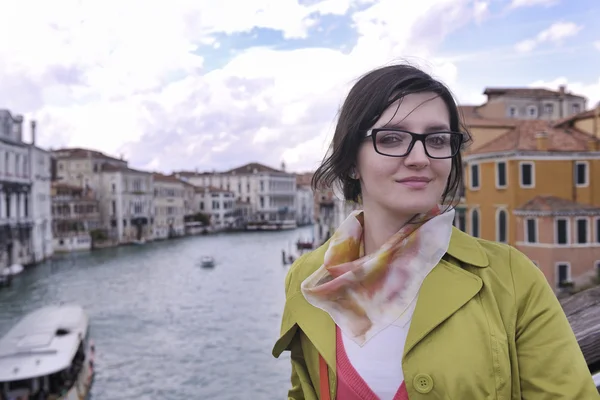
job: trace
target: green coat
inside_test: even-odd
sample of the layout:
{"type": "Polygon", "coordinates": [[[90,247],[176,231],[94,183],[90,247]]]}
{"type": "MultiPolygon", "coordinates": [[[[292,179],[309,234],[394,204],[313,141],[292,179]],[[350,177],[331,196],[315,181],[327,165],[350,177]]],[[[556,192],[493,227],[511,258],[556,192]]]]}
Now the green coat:
{"type": "MultiPolygon", "coordinates": [[[[509,246],[474,238],[454,228],[448,253],[423,282],[406,341],[402,363],[406,386],[410,399],[462,400],[515,399],[538,400],[584,400],[600,398],[573,332],[555,295],[540,270],[523,254],[509,246]]],[[[327,363],[331,398],[335,400],[336,380],[336,334],[334,322],[327,313],[309,304],[301,293],[300,283],[323,264],[326,245],[299,258],[291,267],[286,278],[286,302],[282,319],[281,336],[274,346],[273,355],[277,358],[285,349],[291,352],[292,374],[288,399],[319,400],[319,353],[327,363]]]]}

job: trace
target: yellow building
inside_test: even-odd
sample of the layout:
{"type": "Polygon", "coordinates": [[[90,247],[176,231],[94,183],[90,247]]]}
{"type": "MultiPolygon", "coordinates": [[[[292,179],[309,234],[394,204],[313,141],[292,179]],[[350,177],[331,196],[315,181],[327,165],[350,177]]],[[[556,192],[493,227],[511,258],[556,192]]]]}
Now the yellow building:
{"type": "MultiPolygon", "coordinates": [[[[563,199],[578,205],[600,206],[600,140],[575,128],[559,126],[547,121],[537,120],[514,121],[514,126],[502,134],[465,154],[465,174],[466,232],[478,237],[516,245],[529,255],[520,243],[525,235],[522,220],[518,220],[515,211],[522,217],[524,212],[534,212],[537,203],[545,204],[534,200],[541,198],[563,199]]],[[[598,250],[600,259],[600,231],[587,237],[598,250]]],[[[556,244],[551,241],[543,243],[535,241],[527,246],[550,248],[556,244]]]]}

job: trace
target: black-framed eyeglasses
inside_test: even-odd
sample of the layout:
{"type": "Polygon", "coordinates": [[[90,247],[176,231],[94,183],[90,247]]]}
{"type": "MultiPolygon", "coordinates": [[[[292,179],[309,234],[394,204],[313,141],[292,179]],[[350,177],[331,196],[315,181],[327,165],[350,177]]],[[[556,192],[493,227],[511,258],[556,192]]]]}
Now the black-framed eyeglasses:
{"type": "Polygon", "coordinates": [[[460,150],[463,139],[463,134],[459,132],[443,131],[420,134],[415,133],[404,130],[392,128],[376,128],[367,131],[366,138],[371,137],[375,151],[382,155],[392,157],[403,157],[409,154],[417,141],[422,142],[426,154],[429,158],[436,159],[444,159],[451,158],[457,155],[460,150]]]}

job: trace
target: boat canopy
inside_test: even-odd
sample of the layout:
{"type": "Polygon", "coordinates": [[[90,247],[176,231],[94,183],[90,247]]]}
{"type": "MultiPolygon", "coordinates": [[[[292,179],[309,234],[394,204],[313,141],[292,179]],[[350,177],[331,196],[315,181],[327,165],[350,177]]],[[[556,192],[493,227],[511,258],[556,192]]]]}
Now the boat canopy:
{"type": "Polygon", "coordinates": [[[30,313],[20,320],[5,336],[0,339],[0,383],[46,376],[65,369],[70,366],[81,342],[86,336],[88,328],[88,317],[82,307],[75,305],[61,305],[44,307],[30,313]]]}

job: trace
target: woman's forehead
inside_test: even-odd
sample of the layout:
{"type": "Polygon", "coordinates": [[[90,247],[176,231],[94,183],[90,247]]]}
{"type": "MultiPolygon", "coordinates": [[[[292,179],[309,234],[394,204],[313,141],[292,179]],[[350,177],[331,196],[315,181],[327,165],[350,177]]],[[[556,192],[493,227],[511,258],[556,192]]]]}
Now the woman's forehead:
{"type": "Polygon", "coordinates": [[[373,127],[377,128],[385,126],[394,126],[402,128],[409,129],[413,126],[420,127],[424,125],[433,126],[448,127],[450,118],[448,108],[445,102],[438,94],[429,92],[406,95],[393,103],[384,111],[376,123],[373,127]]]}

